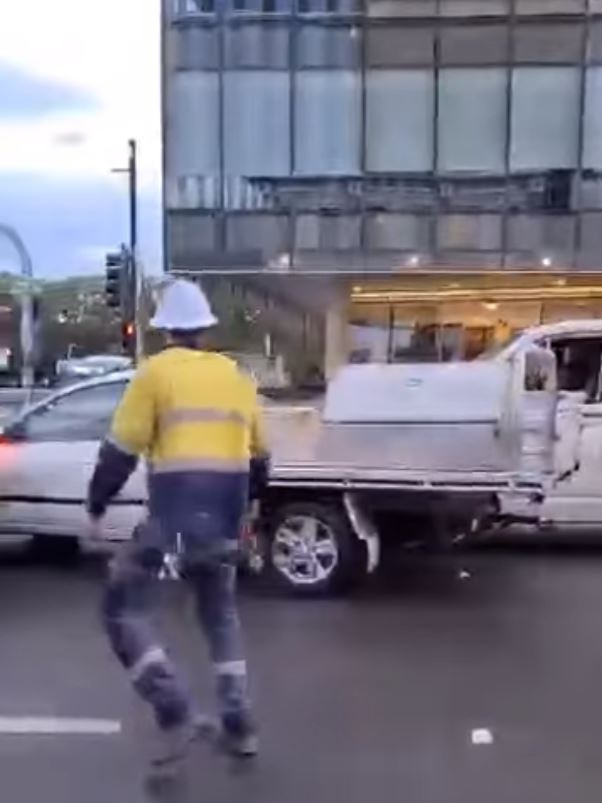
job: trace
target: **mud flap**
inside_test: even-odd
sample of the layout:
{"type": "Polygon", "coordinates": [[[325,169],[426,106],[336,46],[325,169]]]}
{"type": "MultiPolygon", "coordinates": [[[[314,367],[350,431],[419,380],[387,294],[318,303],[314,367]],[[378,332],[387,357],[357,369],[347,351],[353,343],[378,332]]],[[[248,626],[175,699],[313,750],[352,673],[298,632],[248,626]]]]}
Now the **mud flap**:
{"type": "Polygon", "coordinates": [[[376,527],[370,518],[361,507],[357,495],[349,492],[343,495],[343,501],[346,514],[350,524],[357,538],[364,543],[366,547],[367,563],[366,569],[368,574],[374,573],[380,564],[381,554],[381,543],[380,536],[376,527]]]}

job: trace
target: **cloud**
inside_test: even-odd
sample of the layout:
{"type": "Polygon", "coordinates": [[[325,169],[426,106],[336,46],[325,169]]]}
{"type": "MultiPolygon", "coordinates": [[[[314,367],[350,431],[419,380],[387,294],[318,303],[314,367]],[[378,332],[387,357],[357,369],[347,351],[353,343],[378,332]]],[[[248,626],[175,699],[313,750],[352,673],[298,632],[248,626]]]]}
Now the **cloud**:
{"type": "MultiPolygon", "coordinates": [[[[160,165],[160,0],[106,0],[92,3],[79,0],[28,0],[8,3],[3,9],[0,30],[0,67],[6,65],[22,83],[25,78],[38,79],[42,112],[25,114],[29,106],[17,96],[11,102],[12,114],[2,114],[4,87],[0,68],[0,171],[82,176],[106,172],[125,161],[127,139],[136,138],[139,142],[140,182],[157,183],[160,165]]],[[[35,93],[25,86],[25,94],[33,101],[35,93]]]]}
{"type": "Polygon", "coordinates": [[[0,118],[4,120],[37,118],[50,114],[66,112],[93,110],[99,103],[92,93],[66,83],[37,76],[17,66],[0,62],[0,118]]]}
{"type": "MultiPolygon", "coordinates": [[[[157,270],[160,265],[161,246],[160,183],[160,0],[106,0],[92,3],[79,0],[31,0],[4,4],[0,36],[0,221],[16,225],[32,253],[35,271],[41,278],[103,271],[102,247],[116,248],[127,236],[127,183],[124,176],[111,176],[110,169],[126,165],[128,138],[137,138],[139,145],[141,255],[147,267],[157,270]]],[[[13,265],[13,254],[0,239],[0,263],[13,265]]]]}
{"type": "Polygon", "coordinates": [[[85,133],[80,131],[64,131],[56,134],[53,139],[53,144],[65,147],[76,147],[85,145],[88,139],[85,133]]]}

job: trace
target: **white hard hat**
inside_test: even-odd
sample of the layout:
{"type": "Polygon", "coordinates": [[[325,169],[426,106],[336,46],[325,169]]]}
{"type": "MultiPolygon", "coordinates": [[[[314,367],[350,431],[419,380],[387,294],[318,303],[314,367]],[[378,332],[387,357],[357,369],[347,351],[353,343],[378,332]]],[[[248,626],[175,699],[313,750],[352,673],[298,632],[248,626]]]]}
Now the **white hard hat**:
{"type": "Polygon", "coordinates": [[[197,284],[181,279],[177,279],[169,284],[162,294],[154,317],[150,323],[153,328],[157,329],[191,331],[209,328],[217,324],[218,320],[214,315],[208,300],[201,288],[197,284]]]}

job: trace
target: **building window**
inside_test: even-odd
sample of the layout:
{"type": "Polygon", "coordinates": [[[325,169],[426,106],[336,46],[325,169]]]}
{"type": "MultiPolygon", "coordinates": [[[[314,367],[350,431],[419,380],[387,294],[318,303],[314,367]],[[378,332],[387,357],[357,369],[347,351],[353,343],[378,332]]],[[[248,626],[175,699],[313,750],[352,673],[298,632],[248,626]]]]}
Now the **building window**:
{"type": "Polygon", "coordinates": [[[297,9],[299,14],[349,14],[360,13],[362,9],[362,0],[297,0],[297,9]]]}
{"type": "Polygon", "coordinates": [[[437,7],[437,0],[365,0],[366,4],[366,12],[368,16],[377,18],[414,17],[426,17],[435,15],[437,7]]]}
{"type": "Polygon", "coordinates": [[[306,175],[359,174],[360,164],[361,90],[359,74],[351,71],[329,70],[300,71],[296,74],[295,113],[295,173],[306,175]]]}
{"type": "Polygon", "coordinates": [[[482,16],[496,16],[508,14],[508,0],[440,0],[440,13],[443,17],[482,16]]]}
{"type": "Polygon", "coordinates": [[[598,174],[591,174],[585,173],[582,178],[581,195],[581,209],[602,209],[602,175],[598,174]]]}
{"type": "Polygon", "coordinates": [[[584,122],[584,133],[583,164],[584,168],[602,169],[602,67],[592,67],[587,69],[586,76],[586,88],[584,122]]]}
{"type": "Polygon", "coordinates": [[[226,231],[227,249],[231,252],[238,252],[246,257],[247,267],[251,268],[265,266],[273,260],[277,260],[284,254],[289,254],[289,219],[285,216],[262,214],[246,214],[230,215],[227,219],[226,231]]]}
{"type": "Polygon", "coordinates": [[[515,30],[514,55],[516,62],[541,64],[546,62],[557,63],[576,63],[581,60],[583,32],[583,26],[579,24],[542,24],[522,23],[515,30]]]}
{"type": "Polygon", "coordinates": [[[180,17],[189,16],[211,14],[215,14],[215,0],[171,0],[172,18],[176,19],[180,17]]]}
{"type": "Polygon", "coordinates": [[[174,70],[195,70],[216,69],[218,65],[217,31],[215,27],[194,24],[170,29],[167,35],[167,46],[171,64],[174,70]]]}
{"type": "Polygon", "coordinates": [[[540,261],[540,266],[545,266],[544,260],[553,259],[555,254],[565,255],[573,253],[575,232],[575,218],[567,215],[514,215],[509,217],[508,230],[508,244],[509,250],[533,253],[540,261]]]}
{"type": "Polygon", "coordinates": [[[296,53],[296,63],[298,67],[328,67],[351,68],[360,66],[361,58],[361,29],[354,26],[347,26],[316,24],[307,23],[300,26],[297,42],[296,53]]]}
{"type": "Polygon", "coordinates": [[[291,12],[292,8],[292,0],[228,0],[227,9],[233,13],[273,14],[286,14],[291,12]]]}
{"type": "Polygon", "coordinates": [[[575,14],[583,13],[585,10],[585,4],[588,0],[515,0],[516,6],[516,13],[528,15],[535,14],[549,15],[574,13],[575,14]]]}
{"type": "Polygon", "coordinates": [[[473,250],[495,251],[501,249],[502,218],[498,215],[481,214],[469,215],[461,215],[442,215],[437,222],[437,243],[440,250],[473,250]]]}
{"type": "Polygon", "coordinates": [[[417,255],[430,252],[429,238],[430,232],[430,217],[425,215],[420,216],[399,214],[382,213],[367,215],[365,225],[366,250],[414,251],[417,255]]]}
{"type": "Polygon", "coordinates": [[[508,44],[509,38],[507,25],[462,25],[442,28],[440,35],[440,59],[443,64],[495,64],[506,63],[508,59],[508,44]]]}
{"type": "Polygon", "coordinates": [[[370,26],[367,31],[366,56],[368,67],[387,67],[421,65],[434,63],[434,50],[435,34],[432,28],[412,26],[379,26],[370,26]]]}
{"type": "Polygon", "coordinates": [[[192,207],[212,207],[218,203],[219,157],[219,90],[217,73],[205,72],[178,72],[170,75],[166,114],[166,182],[170,201],[173,206],[192,207]]]}
{"type": "Polygon", "coordinates": [[[230,176],[253,177],[282,176],[290,173],[290,120],[288,107],[290,90],[289,73],[268,71],[229,71],[224,74],[224,135],[225,175],[230,176]]]}
{"type": "Polygon", "coordinates": [[[600,269],[601,265],[602,241],[602,213],[587,213],[582,216],[580,263],[584,266],[596,269],[600,269]]]}
{"type": "Polygon", "coordinates": [[[168,217],[167,231],[170,257],[174,266],[188,267],[200,264],[207,268],[213,267],[207,264],[207,257],[216,250],[216,221],[212,216],[204,214],[176,214],[172,213],[168,217]]]}
{"type": "Polygon", "coordinates": [[[513,69],[512,83],[511,170],[516,171],[575,167],[577,163],[580,81],[579,68],[551,67],[526,67],[513,69]]]}
{"type": "Polygon", "coordinates": [[[439,116],[438,121],[439,143],[439,171],[473,171],[504,172],[505,150],[507,76],[505,68],[469,69],[442,69],[439,78],[439,116]]]}
{"type": "MultiPolygon", "coordinates": [[[[588,59],[593,62],[602,62],[602,20],[597,20],[590,23],[588,42],[588,59]]],[[[602,13],[602,0],[600,0],[600,10],[602,13]]]]}
{"type": "Polygon", "coordinates": [[[296,220],[295,239],[296,250],[325,251],[342,251],[358,250],[360,246],[360,216],[338,215],[316,215],[304,214],[298,216],[296,220]]]}
{"type": "Polygon", "coordinates": [[[271,23],[233,23],[226,30],[226,67],[231,68],[262,68],[287,69],[289,62],[289,35],[288,26],[271,23]]]}
{"type": "Polygon", "coordinates": [[[420,172],[432,170],[433,156],[434,73],[430,70],[370,70],[366,77],[366,166],[369,171],[380,172],[420,172]]]}
{"type": "Polygon", "coordinates": [[[513,175],[508,184],[508,197],[507,202],[508,208],[514,211],[546,210],[555,211],[569,211],[576,208],[574,175],[575,171],[566,169],[550,170],[532,175],[513,175]]]}
{"type": "Polygon", "coordinates": [[[346,338],[349,348],[348,361],[353,364],[378,363],[385,363],[389,361],[389,349],[391,337],[391,320],[392,316],[390,307],[384,304],[357,306],[351,311],[346,338]]]}

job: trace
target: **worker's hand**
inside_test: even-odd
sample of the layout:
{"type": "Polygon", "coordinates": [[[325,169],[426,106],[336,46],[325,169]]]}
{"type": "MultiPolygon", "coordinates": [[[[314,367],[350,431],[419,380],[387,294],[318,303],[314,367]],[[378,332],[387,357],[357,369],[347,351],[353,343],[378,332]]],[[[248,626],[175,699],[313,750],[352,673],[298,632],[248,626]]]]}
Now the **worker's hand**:
{"type": "Polygon", "coordinates": [[[102,517],[88,515],[88,538],[93,541],[101,541],[104,537],[104,530],[102,517]]]}

